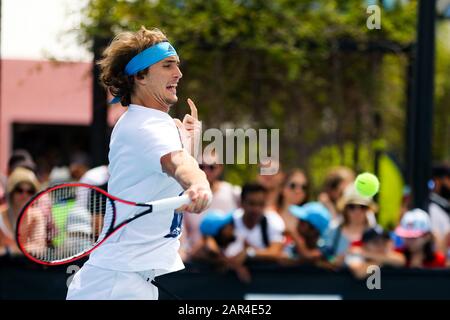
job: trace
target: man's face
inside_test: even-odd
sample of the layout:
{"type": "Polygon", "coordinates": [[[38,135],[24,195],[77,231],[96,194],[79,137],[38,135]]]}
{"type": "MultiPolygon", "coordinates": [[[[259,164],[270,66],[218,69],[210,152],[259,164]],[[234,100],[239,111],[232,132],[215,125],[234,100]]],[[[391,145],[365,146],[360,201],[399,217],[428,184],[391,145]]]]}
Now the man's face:
{"type": "Polygon", "coordinates": [[[250,193],[246,195],[242,202],[242,208],[243,208],[246,215],[248,215],[254,219],[257,220],[261,217],[262,217],[264,213],[264,209],[266,205],[266,194],[267,193],[258,191],[259,192],[256,192],[250,193]]]}
{"type": "Polygon", "coordinates": [[[143,94],[146,98],[151,107],[153,104],[158,107],[167,112],[171,105],[175,104],[178,100],[176,88],[178,83],[182,76],[182,74],[179,68],[179,60],[178,56],[171,56],[151,66],[144,78],[139,80],[140,85],[139,85],[137,90],[144,90],[143,94]]]}
{"type": "Polygon", "coordinates": [[[442,178],[440,191],[439,194],[444,198],[450,201],[450,176],[446,176],[442,178]]]}

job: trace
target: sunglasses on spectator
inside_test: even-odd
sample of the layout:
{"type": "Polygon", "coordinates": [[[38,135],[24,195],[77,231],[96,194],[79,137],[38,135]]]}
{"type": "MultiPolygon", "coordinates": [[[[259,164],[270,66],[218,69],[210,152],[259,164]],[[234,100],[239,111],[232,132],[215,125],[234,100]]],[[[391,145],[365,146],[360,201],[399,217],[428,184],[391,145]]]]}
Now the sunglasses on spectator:
{"type": "Polygon", "coordinates": [[[347,204],[347,208],[350,210],[352,210],[359,209],[364,210],[368,209],[368,206],[364,205],[354,204],[349,204],[348,206],[347,204]]]}
{"type": "Polygon", "coordinates": [[[207,169],[212,171],[216,169],[215,168],[218,166],[214,165],[208,165],[200,164],[199,166],[201,170],[203,170],[207,169]]]}
{"type": "Polygon", "coordinates": [[[308,190],[307,189],[307,184],[301,184],[293,182],[292,182],[288,184],[289,189],[294,190],[298,189],[302,189],[304,191],[308,190]]]}
{"type": "Polygon", "coordinates": [[[15,193],[23,194],[26,193],[29,195],[33,195],[35,192],[35,190],[33,189],[24,189],[19,187],[14,190],[15,193]]]}

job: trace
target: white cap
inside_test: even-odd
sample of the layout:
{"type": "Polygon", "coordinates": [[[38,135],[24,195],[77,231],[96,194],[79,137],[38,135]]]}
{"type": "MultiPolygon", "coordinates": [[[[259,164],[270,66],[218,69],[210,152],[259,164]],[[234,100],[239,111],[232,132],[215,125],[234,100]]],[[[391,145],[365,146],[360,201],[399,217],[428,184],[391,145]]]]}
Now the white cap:
{"type": "Polygon", "coordinates": [[[398,236],[406,238],[416,238],[422,236],[422,235],[431,231],[431,223],[430,218],[428,213],[421,209],[417,208],[405,213],[401,220],[400,225],[396,228],[395,232],[398,236]]]}

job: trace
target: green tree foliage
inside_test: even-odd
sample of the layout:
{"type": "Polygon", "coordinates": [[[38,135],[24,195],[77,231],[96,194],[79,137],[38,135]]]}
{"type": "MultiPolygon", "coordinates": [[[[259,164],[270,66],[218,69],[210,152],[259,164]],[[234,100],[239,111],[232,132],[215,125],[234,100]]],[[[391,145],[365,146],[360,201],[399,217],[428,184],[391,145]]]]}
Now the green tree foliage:
{"type": "Polygon", "coordinates": [[[436,58],[435,67],[436,74],[435,79],[435,106],[433,122],[434,135],[433,152],[434,159],[444,160],[442,159],[450,160],[450,83],[449,79],[450,69],[450,21],[446,21],[438,25],[437,32],[436,58]]]}
{"type": "MultiPolygon", "coordinates": [[[[224,123],[235,127],[280,128],[281,158],[286,167],[298,166],[313,170],[312,176],[317,177],[319,185],[323,169],[317,163],[331,165],[346,164],[358,170],[367,169],[368,155],[373,155],[372,141],[383,138],[387,143],[386,147],[401,158],[404,150],[406,99],[406,72],[408,60],[404,51],[416,38],[416,1],[399,1],[389,10],[381,9],[381,29],[369,30],[366,25],[368,1],[359,0],[122,0],[91,0],[84,11],[85,21],[82,26],[82,39],[89,42],[94,36],[110,37],[121,30],[137,30],[141,25],[160,28],[166,33],[180,55],[184,77],[180,84],[180,102],[173,109],[173,116],[180,116],[187,112],[186,98],[191,97],[196,102],[205,127],[222,128],[224,123]],[[331,162],[319,158],[329,153],[334,155],[331,162]]],[[[448,156],[448,102],[449,98],[448,57],[437,63],[438,74],[436,118],[440,118],[434,132],[441,136],[434,146],[435,155],[440,158],[448,156]]],[[[237,181],[241,172],[255,172],[238,166],[229,170],[230,179],[237,181]]],[[[438,52],[440,58],[449,53],[449,47],[438,52]]]]}

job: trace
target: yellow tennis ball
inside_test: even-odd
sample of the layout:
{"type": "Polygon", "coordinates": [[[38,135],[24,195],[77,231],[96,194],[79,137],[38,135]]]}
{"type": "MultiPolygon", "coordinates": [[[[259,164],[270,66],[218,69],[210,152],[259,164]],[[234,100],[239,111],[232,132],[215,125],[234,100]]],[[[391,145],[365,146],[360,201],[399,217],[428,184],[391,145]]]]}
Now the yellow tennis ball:
{"type": "Polygon", "coordinates": [[[370,173],[366,172],[358,175],[355,181],[355,188],[360,195],[367,197],[371,197],[375,195],[379,191],[380,183],[377,177],[370,173]]]}

